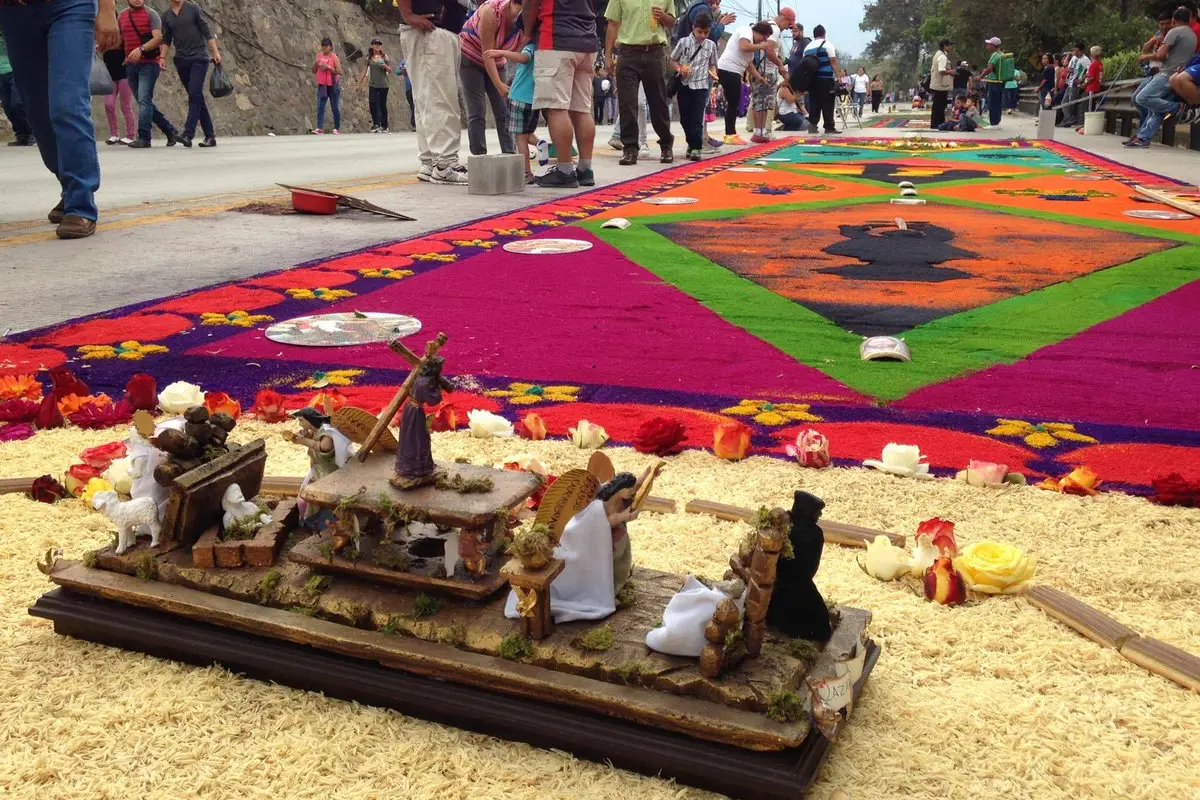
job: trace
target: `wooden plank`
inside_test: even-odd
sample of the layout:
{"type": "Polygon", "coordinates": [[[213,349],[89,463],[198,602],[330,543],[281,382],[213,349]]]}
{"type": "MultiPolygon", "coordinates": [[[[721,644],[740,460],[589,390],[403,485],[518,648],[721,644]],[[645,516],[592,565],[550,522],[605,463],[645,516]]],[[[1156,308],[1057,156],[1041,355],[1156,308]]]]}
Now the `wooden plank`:
{"type": "MultiPolygon", "coordinates": [[[[831,748],[829,740],[813,730],[799,748],[773,752],[756,752],[706,741],[552,703],[508,696],[478,688],[426,678],[388,669],[372,661],[345,656],[54,588],[39,598],[28,613],[52,621],[57,634],[204,667],[217,663],[237,674],[343,700],[394,709],[404,714],[508,740],[570,753],[574,756],[712,791],[760,800],[795,800],[809,790],[831,748]]],[[[855,687],[856,700],[878,657],[880,648],[869,642],[863,676],[855,687]]]]}
{"type": "Polygon", "coordinates": [[[348,575],[384,584],[414,589],[426,589],[442,594],[447,594],[475,601],[485,600],[507,585],[507,579],[499,574],[498,560],[479,581],[439,578],[399,570],[375,564],[367,559],[351,559],[338,554],[328,557],[319,550],[320,546],[329,541],[329,537],[319,533],[297,544],[288,553],[287,559],[322,572],[330,572],[348,575]]]}
{"type": "Polygon", "coordinates": [[[245,497],[251,498],[259,494],[267,457],[265,441],[259,438],[176,478],[170,488],[171,495],[163,522],[162,538],[178,541],[189,546],[210,526],[219,522],[223,514],[221,502],[225,490],[234,482],[240,486],[245,497]]]}
{"type": "Polygon", "coordinates": [[[1139,637],[1136,631],[1120,623],[1083,602],[1055,588],[1045,585],[1039,585],[1031,588],[1025,595],[1029,602],[1042,610],[1050,616],[1062,622],[1088,638],[1104,646],[1119,650],[1130,641],[1139,637]]]}
{"type": "MultiPolygon", "coordinates": [[[[827,520],[820,520],[818,524],[822,528],[824,542],[850,547],[865,548],[876,536],[885,535],[894,545],[905,547],[905,537],[900,534],[827,520]]],[[[684,508],[687,513],[706,514],[728,521],[744,521],[752,524],[758,514],[752,509],[704,500],[695,499],[688,502],[684,508]]]]}
{"type": "Polygon", "coordinates": [[[288,496],[298,495],[300,490],[303,478],[299,477],[283,476],[266,476],[263,480],[260,489],[260,493],[265,494],[288,496]]]}
{"type": "Polygon", "coordinates": [[[644,500],[641,511],[646,512],[664,514],[671,514],[676,513],[677,509],[676,501],[672,499],[650,496],[644,500]]]}
{"type": "Polygon", "coordinates": [[[274,608],[260,606],[161,582],[144,580],[59,560],[50,580],[69,590],[273,638],[311,646],[342,655],[372,660],[393,668],[517,696],[554,702],[691,736],[761,751],[798,747],[810,730],[807,724],[778,723],[759,713],[742,711],[691,698],[681,697],[638,687],[623,686],[476,653],[433,642],[363,630],[274,608]]]}
{"type": "Polygon", "coordinates": [[[1200,658],[1165,642],[1149,637],[1139,637],[1125,643],[1120,649],[1121,655],[1131,661],[1194,692],[1200,693],[1200,658]]]}
{"type": "Polygon", "coordinates": [[[1198,190],[1194,187],[1188,187],[1184,189],[1155,188],[1138,185],[1134,187],[1137,193],[1169,206],[1196,216],[1200,216],[1200,202],[1182,197],[1181,194],[1190,197],[1198,194],[1198,190]]]}
{"type": "Polygon", "coordinates": [[[27,493],[31,490],[33,483],[36,479],[32,477],[21,477],[17,478],[8,478],[0,479],[0,495],[22,493],[27,493]]]}
{"type": "Polygon", "coordinates": [[[539,488],[541,482],[531,473],[452,463],[439,463],[437,468],[449,476],[460,475],[465,479],[488,478],[493,482],[492,492],[464,494],[430,485],[410,490],[398,490],[387,482],[393,472],[394,459],[386,454],[372,454],[364,463],[352,458],[342,468],[305,488],[301,495],[307,502],[333,509],[344,499],[359,495],[351,508],[368,513],[378,513],[378,499],[382,494],[393,504],[419,510],[429,522],[455,527],[479,529],[489,527],[496,517],[521,503],[539,488]]]}

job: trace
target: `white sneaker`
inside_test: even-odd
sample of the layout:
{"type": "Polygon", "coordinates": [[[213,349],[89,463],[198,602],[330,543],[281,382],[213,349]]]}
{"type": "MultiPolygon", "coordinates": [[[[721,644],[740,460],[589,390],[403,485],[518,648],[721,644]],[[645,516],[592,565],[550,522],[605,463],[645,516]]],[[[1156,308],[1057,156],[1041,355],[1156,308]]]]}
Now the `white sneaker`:
{"type": "Polygon", "coordinates": [[[642,147],[639,151],[639,158],[646,159],[650,157],[650,151],[648,147],[642,147]]]}
{"type": "Polygon", "coordinates": [[[432,182],[433,173],[433,169],[432,165],[426,164],[422,164],[417,174],[418,180],[425,182],[432,182]]]}
{"type": "Polygon", "coordinates": [[[110,145],[114,145],[120,142],[120,137],[116,136],[111,136],[106,140],[106,144],[110,145]]]}
{"type": "Polygon", "coordinates": [[[467,168],[459,163],[452,166],[436,167],[432,173],[431,182],[435,184],[467,186],[468,182],[468,177],[467,168]]]}
{"type": "Polygon", "coordinates": [[[127,146],[134,140],[129,137],[122,137],[118,140],[119,144],[127,146]]]}

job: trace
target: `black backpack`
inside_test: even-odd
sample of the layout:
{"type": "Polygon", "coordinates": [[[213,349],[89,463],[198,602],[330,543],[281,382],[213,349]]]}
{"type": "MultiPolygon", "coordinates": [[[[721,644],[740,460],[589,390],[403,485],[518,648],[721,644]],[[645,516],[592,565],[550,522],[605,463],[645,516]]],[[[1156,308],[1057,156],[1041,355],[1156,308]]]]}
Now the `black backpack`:
{"type": "MultiPolygon", "coordinates": [[[[694,10],[699,7],[703,7],[711,12],[710,0],[696,0],[689,4],[685,12],[677,19],[675,27],[671,37],[671,42],[672,46],[680,40],[691,34],[691,30],[693,26],[691,20],[694,10]]],[[[714,23],[718,20],[713,19],[714,23]]]]}
{"type": "MultiPolygon", "coordinates": [[[[796,67],[790,74],[789,83],[793,93],[809,92],[820,66],[820,60],[814,52],[805,55],[798,61],[796,67]]],[[[824,49],[825,39],[820,42],[820,49],[824,49]]]]}

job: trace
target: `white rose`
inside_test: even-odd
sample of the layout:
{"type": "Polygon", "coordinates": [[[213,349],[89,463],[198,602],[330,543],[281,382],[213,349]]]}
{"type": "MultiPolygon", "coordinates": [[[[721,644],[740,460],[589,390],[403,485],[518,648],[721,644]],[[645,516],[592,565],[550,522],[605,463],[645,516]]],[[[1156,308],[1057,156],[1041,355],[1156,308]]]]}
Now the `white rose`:
{"type": "Polygon", "coordinates": [[[911,573],[914,577],[922,578],[929,567],[931,567],[940,554],[939,549],[933,545],[931,537],[926,534],[917,537],[917,542],[909,566],[911,573]]]}
{"type": "Polygon", "coordinates": [[[478,409],[468,410],[468,426],[472,436],[480,439],[510,437],[514,435],[513,425],[507,420],[500,416],[488,411],[478,409]]]}
{"type": "Polygon", "coordinates": [[[882,581],[890,581],[907,572],[909,568],[908,556],[904,549],[893,544],[887,536],[879,535],[867,546],[864,568],[869,575],[882,581]]]}
{"type": "Polygon", "coordinates": [[[889,443],[883,449],[880,460],[864,460],[864,465],[892,474],[923,479],[929,479],[933,477],[929,472],[929,465],[923,462],[924,457],[917,445],[903,445],[895,443],[889,443]]]}
{"type": "Polygon", "coordinates": [[[588,420],[580,420],[575,428],[569,428],[569,432],[572,443],[577,447],[583,449],[596,449],[601,447],[608,441],[609,437],[603,427],[591,424],[588,420]]]}
{"type": "Polygon", "coordinates": [[[204,404],[204,394],[199,386],[183,381],[177,381],[167,386],[159,393],[158,398],[160,408],[164,413],[181,414],[189,408],[204,404]]]}
{"type": "Polygon", "coordinates": [[[133,477],[130,473],[132,458],[124,457],[113,461],[107,469],[102,473],[102,477],[110,483],[113,489],[121,495],[127,496],[131,493],[133,477]]]}

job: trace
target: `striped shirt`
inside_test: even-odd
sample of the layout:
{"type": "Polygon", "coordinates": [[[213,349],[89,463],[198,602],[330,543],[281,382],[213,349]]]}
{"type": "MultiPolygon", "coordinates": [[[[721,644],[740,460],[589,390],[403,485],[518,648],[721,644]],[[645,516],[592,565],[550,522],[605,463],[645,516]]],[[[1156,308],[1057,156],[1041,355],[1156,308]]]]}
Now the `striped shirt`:
{"type": "MultiPolygon", "coordinates": [[[[483,49],[514,50],[523,27],[520,14],[510,22],[508,18],[508,10],[511,0],[486,0],[476,10],[466,22],[459,34],[462,57],[466,58],[479,66],[483,66],[483,49]],[[480,13],[486,6],[493,9],[496,26],[496,37],[494,45],[484,47],[480,37],[481,20],[480,13]]],[[[498,67],[503,67],[507,61],[503,58],[498,58],[494,60],[498,67]]]]}
{"type": "Polygon", "coordinates": [[[697,43],[694,35],[690,34],[678,41],[671,56],[672,60],[689,67],[689,74],[683,81],[683,86],[692,89],[707,89],[711,87],[712,80],[709,70],[716,68],[717,58],[716,44],[709,38],[697,43]]]}

